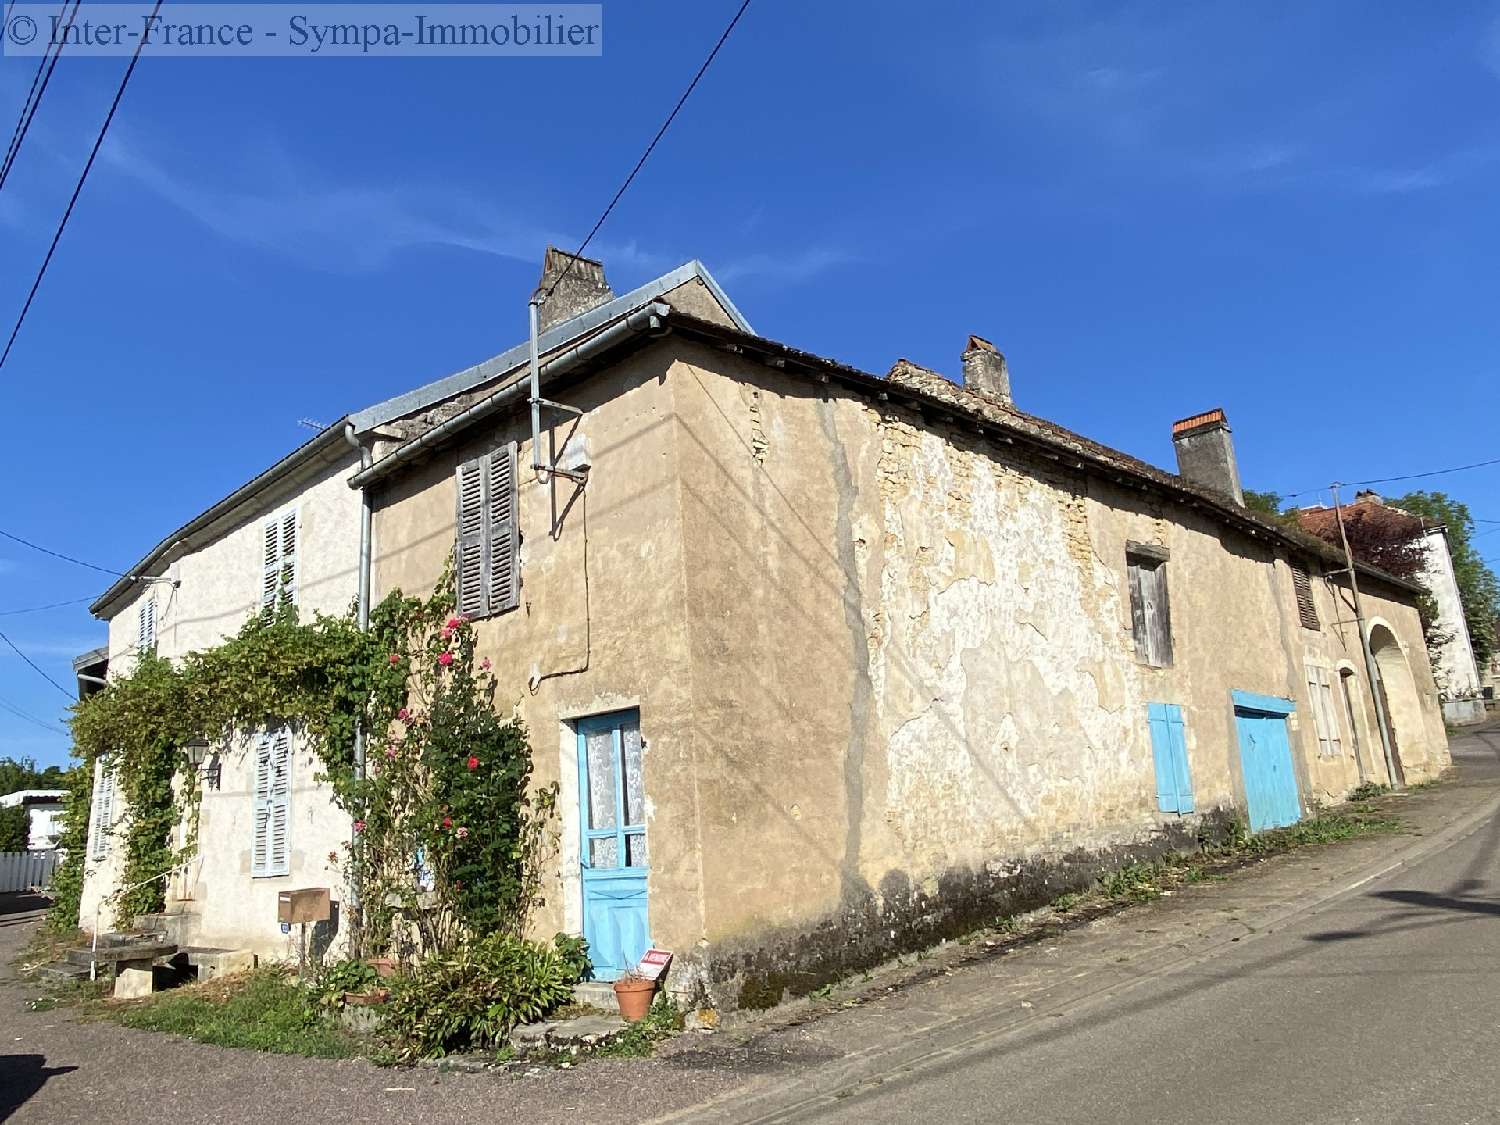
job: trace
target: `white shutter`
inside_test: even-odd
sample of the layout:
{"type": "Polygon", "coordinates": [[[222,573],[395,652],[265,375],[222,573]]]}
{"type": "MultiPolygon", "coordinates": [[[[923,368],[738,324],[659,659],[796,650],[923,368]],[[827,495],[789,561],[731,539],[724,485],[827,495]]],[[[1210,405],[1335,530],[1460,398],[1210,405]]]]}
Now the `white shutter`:
{"type": "Polygon", "coordinates": [[[299,530],[297,509],[293,509],[283,516],[281,530],[281,557],[278,569],[278,580],[284,582],[282,596],[284,601],[295,606],[297,602],[298,553],[299,530]]]}
{"type": "Polygon", "coordinates": [[[455,567],[457,611],[467,617],[485,616],[486,611],[485,502],[487,456],[482,456],[458,466],[457,477],[455,567]]]}
{"type": "Polygon", "coordinates": [[[114,770],[107,767],[102,760],[96,763],[93,809],[93,822],[90,833],[92,858],[97,861],[105,859],[109,851],[110,831],[113,819],[115,778],[114,770]]]}
{"type": "Polygon", "coordinates": [[[513,608],[519,601],[519,577],[517,563],[517,534],[516,445],[512,444],[493,450],[489,456],[487,543],[488,552],[487,611],[492,614],[513,608]]]}
{"type": "Polygon", "coordinates": [[[147,596],[138,605],[138,632],[137,653],[155,649],[156,639],[156,621],[154,597],[147,596]]]}
{"type": "Polygon", "coordinates": [[[283,728],[274,734],[271,747],[268,810],[268,840],[266,874],[271,875],[285,875],[289,873],[290,835],[290,775],[292,764],[292,735],[289,728],[283,728]]]}
{"type": "Polygon", "coordinates": [[[261,599],[262,611],[269,612],[274,610],[276,596],[280,583],[280,563],[281,559],[280,536],[281,521],[273,519],[264,523],[263,562],[263,581],[261,599]]]}
{"type": "Polygon", "coordinates": [[[274,746],[274,737],[268,733],[262,733],[256,740],[253,808],[252,877],[262,877],[269,874],[268,868],[270,833],[271,791],[271,762],[274,746]]]}

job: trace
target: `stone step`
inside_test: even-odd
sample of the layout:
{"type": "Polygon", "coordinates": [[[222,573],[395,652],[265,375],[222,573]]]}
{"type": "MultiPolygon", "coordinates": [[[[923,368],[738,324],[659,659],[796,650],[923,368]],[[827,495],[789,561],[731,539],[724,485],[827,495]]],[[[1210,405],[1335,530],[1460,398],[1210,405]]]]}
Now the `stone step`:
{"type": "Polygon", "coordinates": [[[181,943],[186,935],[186,931],[197,919],[197,915],[179,912],[161,912],[150,914],[139,915],[134,919],[136,928],[142,932],[160,935],[163,939],[181,943]]]}
{"type": "Polygon", "coordinates": [[[179,948],[189,965],[197,969],[199,980],[206,980],[218,976],[255,969],[257,962],[255,954],[251,951],[222,948],[188,946],[179,948]]]}
{"type": "Polygon", "coordinates": [[[135,935],[133,941],[100,941],[97,952],[87,946],[69,950],[66,956],[68,962],[86,967],[92,962],[96,961],[101,964],[113,964],[121,962],[153,961],[174,955],[179,948],[175,943],[162,941],[152,936],[135,935]]]}
{"type": "Polygon", "coordinates": [[[68,961],[62,961],[44,966],[36,970],[36,975],[40,978],[51,983],[69,983],[87,979],[89,974],[87,966],[74,964],[68,961]]]}
{"type": "Polygon", "coordinates": [[[612,983],[600,981],[584,981],[575,985],[573,990],[574,1002],[610,1012],[619,1011],[612,983]]]}

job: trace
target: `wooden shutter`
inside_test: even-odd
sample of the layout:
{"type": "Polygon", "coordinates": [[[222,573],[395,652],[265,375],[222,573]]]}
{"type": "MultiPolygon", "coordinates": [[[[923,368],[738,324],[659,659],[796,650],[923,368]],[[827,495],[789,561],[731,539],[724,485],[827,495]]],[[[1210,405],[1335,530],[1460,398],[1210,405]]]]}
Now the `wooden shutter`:
{"type": "Polygon", "coordinates": [[[1137,655],[1147,663],[1158,667],[1172,664],[1172,652],[1170,617],[1165,561],[1146,557],[1127,557],[1127,567],[1130,589],[1133,633],[1137,655]]]}
{"type": "Polygon", "coordinates": [[[1341,729],[1333,699],[1331,673],[1325,668],[1309,664],[1307,668],[1307,679],[1320,752],[1325,755],[1338,755],[1342,753],[1341,729]]]}
{"type": "Polygon", "coordinates": [[[282,600],[287,604],[296,605],[297,600],[298,550],[299,530],[297,509],[292,509],[281,518],[281,530],[280,557],[278,568],[278,579],[282,600]]]}
{"type": "Polygon", "coordinates": [[[486,456],[460,464],[457,471],[456,543],[455,548],[456,606],[458,612],[468,617],[479,617],[485,614],[486,592],[485,526],[486,456]]]}
{"type": "Polygon", "coordinates": [[[96,861],[104,859],[109,852],[110,830],[113,821],[114,803],[115,773],[101,761],[96,764],[94,804],[94,822],[91,837],[91,855],[96,861]]]}
{"type": "Polygon", "coordinates": [[[1180,706],[1174,704],[1148,703],[1148,713],[1155,770],[1158,806],[1160,811],[1187,814],[1196,810],[1188,765],[1185,738],[1185,727],[1180,706]]]}
{"type": "Polygon", "coordinates": [[[492,614],[513,608],[519,601],[519,589],[517,559],[517,500],[515,467],[516,447],[512,443],[489,453],[487,543],[488,553],[487,612],[492,614]]]}
{"type": "Polygon", "coordinates": [[[261,599],[262,611],[269,613],[274,610],[276,595],[280,581],[280,521],[273,519],[265,523],[263,529],[263,581],[261,599]]]}
{"type": "Polygon", "coordinates": [[[260,735],[256,740],[255,755],[252,857],[251,872],[253,878],[269,875],[268,866],[270,830],[271,761],[273,752],[274,736],[267,732],[260,735]]]}
{"type": "Polygon", "coordinates": [[[137,652],[154,651],[156,643],[156,621],[154,597],[147,596],[138,605],[138,633],[137,652]]]}
{"type": "Polygon", "coordinates": [[[267,869],[267,875],[285,875],[289,873],[290,837],[290,776],[292,765],[292,734],[290,728],[283,727],[272,736],[270,763],[267,869]]]}
{"type": "Polygon", "coordinates": [[[1317,614],[1308,571],[1293,563],[1292,571],[1300,624],[1306,628],[1316,630],[1320,628],[1319,618],[1317,614]]]}

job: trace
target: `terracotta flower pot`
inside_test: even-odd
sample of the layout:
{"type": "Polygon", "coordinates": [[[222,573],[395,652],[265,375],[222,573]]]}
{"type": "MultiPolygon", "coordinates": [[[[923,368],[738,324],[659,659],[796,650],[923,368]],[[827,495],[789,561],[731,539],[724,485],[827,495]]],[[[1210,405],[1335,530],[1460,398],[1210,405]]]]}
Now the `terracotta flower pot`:
{"type": "Polygon", "coordinates": [[[637,1022],[646,1016],[650,1008],[656,986],[656,981],[644,979],[621,979],[614,982],[613,987],[622,1018],[629,1022],[637,1022]]]}
{"type": "Polygon", "coordinates": [[[394,959],[381,957],[367,959],[367,964],[376,971],[378,976],[382,978],[387,978],[392,976],[396,973],[397,965],[394,959]]]}
{"type": "Polygon", "coordinates": [[[389,999],[391,994],[388,988],[377,988],[363,993],[345,992],[344,997],[345,1005],[360,1007],[374,1006],[386,1003],[389,999]]]}

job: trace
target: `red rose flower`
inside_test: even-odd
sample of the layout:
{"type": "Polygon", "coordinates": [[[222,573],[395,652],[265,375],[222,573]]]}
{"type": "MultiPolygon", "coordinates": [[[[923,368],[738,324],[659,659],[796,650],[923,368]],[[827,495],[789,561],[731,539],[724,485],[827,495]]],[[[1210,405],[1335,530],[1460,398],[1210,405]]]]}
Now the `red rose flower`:
{"type": "Polygon", "coordinates": [[[451,665],[453,658],[452,652],[444,652],[439,655],[438,660],[439,665],[445,667],[451,665]]]}
{"type": "Polygon", "coordinates": [[[477,769],[480,763],[478,758],[475,756],[470,756],[467,760],[467,767],[469,770],[473,770],[477,769]]]}
{"type": "Polygon", "coordinates": [[[442,822],[442,827],[446,829],[452,827],[452,821],[451,817],[445,817],[442,822]]]}

